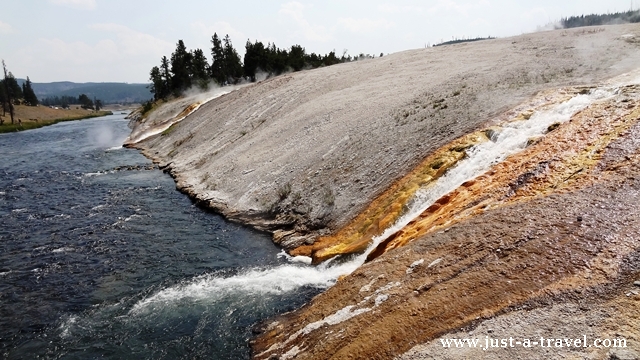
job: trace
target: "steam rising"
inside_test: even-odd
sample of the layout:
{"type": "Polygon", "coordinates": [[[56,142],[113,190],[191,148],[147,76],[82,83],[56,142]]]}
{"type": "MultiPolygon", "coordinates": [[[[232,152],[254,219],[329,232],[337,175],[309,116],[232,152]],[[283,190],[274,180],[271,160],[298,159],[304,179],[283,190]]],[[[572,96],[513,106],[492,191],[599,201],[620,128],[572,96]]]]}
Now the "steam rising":
{"type": "Polygon", "coordinates": [[[99,147],[110,147],[114,145],[114,135],[110,127],[103,125],[95,128],[90,129],[87,134],[89,142],[94,144],[99,147]]]}
{"type": "Polygon", "coordinates": [[[157,135],[163,132],[173,125],[183,120],[188,116],[199,109],[203,105],[212,100],[229,93],[243,86],[239,86],[229,86],[221,88],[216,86],[207,91],[203,92],[198,88],[192,88],[184,93],[184,96],[179,99],[160,105],[157,109],[153,110],[147,118],[141,120],[141,125],[126,139],[125,144],[134,144],[139,142],[152,136],[157,135]]]}

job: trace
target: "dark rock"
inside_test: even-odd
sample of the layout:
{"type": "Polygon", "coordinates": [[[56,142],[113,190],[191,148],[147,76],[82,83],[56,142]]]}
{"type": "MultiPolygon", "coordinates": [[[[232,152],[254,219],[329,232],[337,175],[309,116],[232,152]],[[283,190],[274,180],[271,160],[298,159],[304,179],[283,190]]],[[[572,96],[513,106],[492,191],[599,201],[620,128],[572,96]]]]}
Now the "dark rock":
{"type": "Polygon", "coordinates": [[[550,132],[556,130],[560,125],[560,123],[555,123],[551,125],[547,128],[547,132],[550,132]]]}

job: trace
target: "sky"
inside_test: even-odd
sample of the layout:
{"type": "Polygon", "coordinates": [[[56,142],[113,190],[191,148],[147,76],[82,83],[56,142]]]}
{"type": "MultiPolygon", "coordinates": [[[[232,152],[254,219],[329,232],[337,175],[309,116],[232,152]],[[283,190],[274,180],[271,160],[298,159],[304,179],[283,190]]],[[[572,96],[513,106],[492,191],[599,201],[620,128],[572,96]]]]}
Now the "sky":
{"type": "Polygon", "coordinates": [[[51,82],[58,81],[147,83],[151,67],[158,65],[163,54],[169,57],[180,38],[189,49],[201,48],[210,58],[210,39],[214,32],[222,37],[227,33],[242,57],[246,41],[274,42],[279,49],[301,44],[307,51],[324,54],[335,50],[338,57],[346,50],[349,55],[390,53],[419,48],[455,38],[482,37],[508,37],[536,31],[542,26],[567,16],[622,11],[640,8],[640,1],[618,0],[403,0],[295,0],[230,1],[160,0],[0,0],[0,58],[4,59],[8,69],[18,78],[30,77],[33,82],[51,82]]]}

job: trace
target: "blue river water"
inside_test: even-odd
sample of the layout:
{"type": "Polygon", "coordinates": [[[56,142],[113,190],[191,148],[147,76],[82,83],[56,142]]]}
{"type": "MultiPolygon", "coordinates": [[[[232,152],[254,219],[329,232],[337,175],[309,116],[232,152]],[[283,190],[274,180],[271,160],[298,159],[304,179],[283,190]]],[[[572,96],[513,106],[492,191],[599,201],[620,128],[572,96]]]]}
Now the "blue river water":
{"type": "Polygon", "coordinates": [[[156,168],[137,151],[119,147],[129,132],[124,114],[59,124],[30,131],[0,135],[0,357],[10,359],[42,358],[49,359],[242,359],[251,356],[248,344],[254,324],[274,315],[297,308],[331,283],[331,279],[308,280],[317,273],[309,273],[305,281],[295,282],[293,274],[305,273],[310,267],[288,263],[266,234],[253,231],[198,208],[184,195],[178,192],[171,177],[156,168]]]}

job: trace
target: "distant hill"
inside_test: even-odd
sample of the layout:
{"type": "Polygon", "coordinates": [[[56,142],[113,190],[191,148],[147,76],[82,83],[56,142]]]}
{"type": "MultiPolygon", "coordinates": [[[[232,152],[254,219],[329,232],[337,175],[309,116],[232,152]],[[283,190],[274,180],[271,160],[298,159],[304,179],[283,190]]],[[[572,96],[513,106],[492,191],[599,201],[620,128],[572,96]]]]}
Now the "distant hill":
{"type": "MultiPolygon", "coordinates": [[[[154,97],[148,88],[148,84],[110,83],[77,83],[65,81],[63,82],[41,83],[31,83],[34,91],[40,100],[48,97],[59,96],[70,96],[77,97],[81,94],[86,94],[90,99],[96,98],[102,100],[104,104],[123,103],[140,103],[154,97]]],[[[18,79],[20,86],[26,80],[18,79]]]]}

